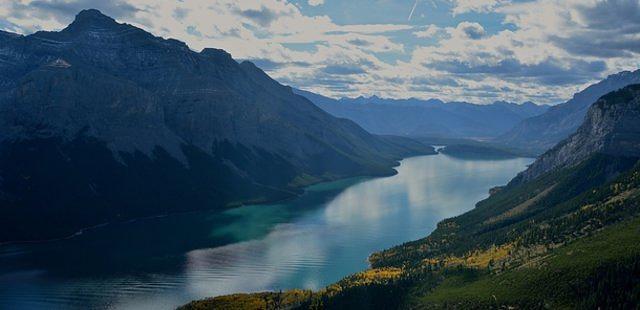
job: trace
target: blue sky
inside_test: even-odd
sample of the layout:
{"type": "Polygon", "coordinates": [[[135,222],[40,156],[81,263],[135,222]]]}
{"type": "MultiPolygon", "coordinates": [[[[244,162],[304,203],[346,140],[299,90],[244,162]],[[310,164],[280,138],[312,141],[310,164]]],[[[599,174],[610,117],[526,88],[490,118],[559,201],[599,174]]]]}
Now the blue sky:
{"type": "Polygon", "coordinates": [[[194,50],[198,51],[205,47],[223,48],[240,60],[252,60],[280,82],[333,97],[369,95],[398,98],[414,97],[487,103],[497,100],[528,101],[551,104],[563,101],[585,86],[616,72],[637,69],[640,50],[640,0],[304,0],[193,0],[171,1],[139,0],[8,0],[0,9],[0,29],[27,34],[40,29],[55,30],[64,28],[80,9],[97,8],[121,22],[131,23],[155,34],[184,41],[194,50]]]}

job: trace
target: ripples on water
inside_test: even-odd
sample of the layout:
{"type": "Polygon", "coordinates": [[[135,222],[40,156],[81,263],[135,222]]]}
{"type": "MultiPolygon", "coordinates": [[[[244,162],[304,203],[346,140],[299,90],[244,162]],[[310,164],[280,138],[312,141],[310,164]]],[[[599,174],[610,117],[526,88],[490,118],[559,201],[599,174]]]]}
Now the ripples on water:
{"type": "Polygon", "coordinates": [[[398,168],[398,175],[385,178],[344,180],[312,187],[301,197],[283,204],[241,207],[221,213],[202,213],[184,214],[126,224],[112,225],[91,231],[73,239],[43,244],[0,247],[0,309],[88,309],[170,309],[191,300],[228,293],[297,288],[317,289],[367,267],[366,258],[370,253],[407,241],[426,236],[440,220],[465,212],[486,196],[489,188],[505,183],[533,160],[529,159],[492,160],[460,160],[438,155],[405,159],[398,168]]]}

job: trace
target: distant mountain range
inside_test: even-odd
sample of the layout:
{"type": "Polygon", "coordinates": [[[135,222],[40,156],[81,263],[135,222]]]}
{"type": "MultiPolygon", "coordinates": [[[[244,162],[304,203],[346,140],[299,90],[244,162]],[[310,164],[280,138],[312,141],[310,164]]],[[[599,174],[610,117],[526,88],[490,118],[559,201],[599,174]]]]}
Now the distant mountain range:
{"type": "Polygon", "coordinates": [[[529,102],[518,104],[499,101],[489,105],[478,105],[462,102],[454,102],[446,103],[436,99],[425,100],[413,99],[385,99],[374,96],[369,98],[365,97],[334,99],[294,88],[294,92],[304,96],[326,111],[336,116],[353,120],[367,130],[374,133],[416,137],[440,138],[453,143],[475,144],[471,141],[454,141],[460,139],[484,141],[488,147],[496,147],[520,154],[537,155],[541,154],[576,131],[583,121],[590,106],[603,95],[635,83],[640,83],[640,70],[632,72],[625,71],[612,75],[574,95],[570,101],[553,106],[542,106],[529,102]]]}
{"type": "Polygon", "coordinates": [[[452,102],[446,103],[436,99],[425,100],[415,99],[385,99],[374,96],[369,98],[360,97],[352,98],[333,99],[309,92],[295,89],[294,91],[310,100],[324,110],[335,116],[352,120],[367,130],[373,133],[417,137],[434,137],[454,139],[472,139],[487,140],[504,134],[523,120],[544,113],[549,107],[528,102],[521,104],[500,101],[487,105],[481,105],[462,102],[452,102]]]}
{"type": "Polygon", "coordinates": [[[107,222],[175,212],[226,207],[246,202],[261,202],[289,197],[300,192],[303,186],[317,182],[358,175],[386,175],[394,173],[393,167],[402,156],[433,153],[433,149],[409,139],[371,135],[351,121],[334,117],[272,79],[250,62],[237,63],[226,51],[208,48],[199,53],[177,40],[160,38],[128,24],[120,24],[96,10],[86,10],[79,13],[69,26],[58,32],[40,31],[26,36],[0,32],[0,241],[41,239],[66,236],[82,228],[107,222]]]}
{"type": "Polygon", "coordinates": [[[598,83],[591,85],[584,90],[574,95],[572,99],[566,102],[550,108],[546,113],[526,119],[516,126],[493,141],[498,144],[522,150],[529,153],[540,154],[547,150],[576,131],[583,121],[590,106],[603,95],[632,84],[640,83],[640,70],[632,72],[626,71],[610,76],[598,83]]]}

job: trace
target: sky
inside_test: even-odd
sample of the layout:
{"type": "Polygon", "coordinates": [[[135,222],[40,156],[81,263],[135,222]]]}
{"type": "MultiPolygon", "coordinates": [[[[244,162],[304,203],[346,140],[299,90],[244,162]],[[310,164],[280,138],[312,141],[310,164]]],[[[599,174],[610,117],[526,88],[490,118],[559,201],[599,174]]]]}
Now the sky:
{"type": "Polygon", "coordinates": [[[378,96],[392,98],[435,98],[443,100],[488,103],[498,100],[555,104],[564,101],[586,86],[618,71],[639,69],[640,61],[640,0],[343,0],[180,0],[174,1],[134,0],[0,0],[0,29],[25,34],[41,30],[58,30],[64,28],[82,8],[95,8],[121,22],[133,24],[159,36],[185,41],[195,52],[207,47],[224,48],[237,60],[251,60],[281,83],[333,97],[378,96]]]}

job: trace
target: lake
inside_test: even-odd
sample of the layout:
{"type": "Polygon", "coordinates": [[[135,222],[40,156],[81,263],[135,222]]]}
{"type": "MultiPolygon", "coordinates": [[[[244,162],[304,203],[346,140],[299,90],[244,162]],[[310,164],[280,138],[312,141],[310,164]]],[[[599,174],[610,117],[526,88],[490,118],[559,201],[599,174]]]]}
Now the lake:
{"type": "Polygon", "coordinates": [[[442,155],[409,158],[402,161],[395,176],[380,178],[355,178],[312,186],[300,197],[279,204],[246,206],[221,212],[208,212],[181,214],[110,225],[87,231],[71,239],[37,244],[0,246],[0,309],[172,309],[191,300],[230,293],[295,288],[317,289],[368,267],[366,257],[373,252],[428,235],[442,219],[458,215],[474,207],[476,202],[487,197],[490,187],[504,184],[534,160],[526,158],[499,160],[458,159],[442,155]]]}

